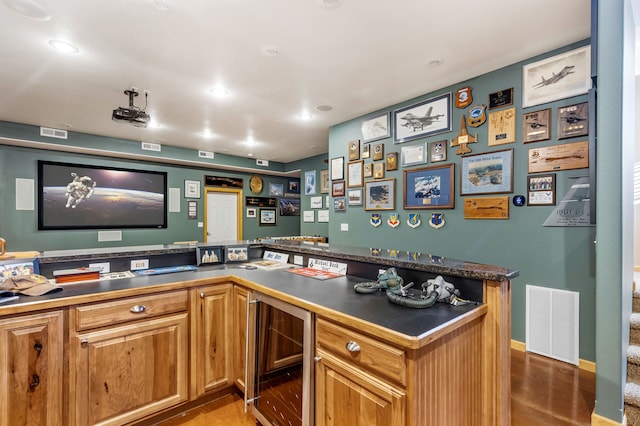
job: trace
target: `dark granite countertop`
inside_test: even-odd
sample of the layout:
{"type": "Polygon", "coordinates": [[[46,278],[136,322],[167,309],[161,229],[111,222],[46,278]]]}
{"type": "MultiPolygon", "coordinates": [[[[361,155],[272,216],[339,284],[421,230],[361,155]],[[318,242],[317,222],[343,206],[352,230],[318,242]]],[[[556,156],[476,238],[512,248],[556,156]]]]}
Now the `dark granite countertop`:
{"type": "Polygon", "coordinates": [[[182,253],[191,251],[195,252],[195,248],[210,245],[238,245],[243,244],[275,250],[289,251],[304,254],[331,257],[342,260],[372,263],[390,267],[397,267],[454,276],[477,279],[484,279],[498,281],[508,281],[519,276],[519,271],[508,268],[465,261],[423,253],[418,253],[415,260],[410,257],[407,251],[398,251],[395,257],[390,256],[386,249],[380,255],[374,256],[369,248],[333,246],[321,243],[308,243],[299,241],[273,240],[243,240],[204,244],[157,245],[98,249],[66,250],[42,252],[38,259],[42,263],[51,263],[82,259],[101,259],[109,257],[148,256],[158,254],[182,253]]]}
{"type": "Polygon", "coordinates": [[[47,308],[67,306],[119,297],[129,297],[134,293],[146,293],[193,287],[228,278],[247,284],[254,290],[281,297],[294,304],[314,312],[330,312],[333,317],[344,315],[406,336],[407,340],[418,340],[431,332],[482,305],[455,306],[438,303],[431,308],[421,309],[413,309],[390,303],[383,292],[363,295],[354,293],[353,285],[365,280],[357,277],[346,276],[325,280],[318,280],[291,273],[286,270],[249,270],[238,264],[236,265],[219,265],[202,267],[195,271],[188,271],[169,274],[65,284],[63,291],[37,297],[20,296],[19,300],[0,305],[0,316],[6,313],[14,313],[18,307],[20,312],[28,312],[47,308]]]}

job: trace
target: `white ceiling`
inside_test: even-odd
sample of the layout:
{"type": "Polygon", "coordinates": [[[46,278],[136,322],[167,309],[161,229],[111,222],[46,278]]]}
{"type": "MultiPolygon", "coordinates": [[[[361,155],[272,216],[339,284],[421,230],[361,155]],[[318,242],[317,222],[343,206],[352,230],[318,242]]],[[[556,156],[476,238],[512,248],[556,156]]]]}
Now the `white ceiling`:
{"type": "MultiPolygon", "coordinates": [[[[48,127],[283,162],[314,156],[328,151],[328,128],[333,125],[465,80],[590,36],[590,0],[444,0],[69,0],[0,0],[0,120],[48,127]],[[129,105],[124,90],[132,87],[149,91],[147,111],[159,127],[142,129],[110,120],[113,108],[129,105]],[[48,45],[53,38],[71,42],[79,48],[78,54],[62,54],[48,45]],[[24,10],[41,7],[51,18],[39,21],[15,12],[8,5],[24,10]],[[214,97],[209,90],[220,83],[230,92],[224,100],[214,97]],[[260,52],[266,46],[279,53],[271,58],[260,52]],[[305,122],[297,117],[304,110],[313,116],[305,122]],[[332,106],[332,111],[318,111],[317,106],[332,106]],[[202,136],[207,128],[213,136],[202,136]],[[434,68],[432,61],[443,63],[434,68]]],[[[135,98],[135,106],[144,106],[144,95],[135,98]]]]}

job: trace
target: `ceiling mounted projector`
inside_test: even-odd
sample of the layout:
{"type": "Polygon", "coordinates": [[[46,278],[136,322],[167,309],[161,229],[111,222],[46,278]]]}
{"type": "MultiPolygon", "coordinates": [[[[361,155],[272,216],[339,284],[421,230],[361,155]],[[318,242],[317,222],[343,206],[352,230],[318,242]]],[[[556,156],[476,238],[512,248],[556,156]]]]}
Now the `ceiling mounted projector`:
{"type": "Polygon", "coordinates": [[[119,107],[113,110],[112,116],[112,120],[118,122],[122,122],[137,127],[146,128],[150,120],[150,116],[145,112],[146,106],[146,100],[149,93],[145,92],[145,107],[142,109],[133,105],[133,98],[139,95],[135,88],[123,91],[129,98],[129,107],[119,107]]]}

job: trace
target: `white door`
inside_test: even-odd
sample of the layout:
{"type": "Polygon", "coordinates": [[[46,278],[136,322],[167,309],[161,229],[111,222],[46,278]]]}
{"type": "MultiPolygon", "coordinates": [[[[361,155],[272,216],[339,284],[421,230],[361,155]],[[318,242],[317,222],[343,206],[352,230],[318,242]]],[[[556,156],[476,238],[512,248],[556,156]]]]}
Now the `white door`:
{"type": "Polygon", "coordinates": [[[206,192],[206,212],[205,223],[206,227],[205,242],[234,241],[242,240],[241,229],[240,203],[241,197],[241,190],[208,190],[206,192]]]}

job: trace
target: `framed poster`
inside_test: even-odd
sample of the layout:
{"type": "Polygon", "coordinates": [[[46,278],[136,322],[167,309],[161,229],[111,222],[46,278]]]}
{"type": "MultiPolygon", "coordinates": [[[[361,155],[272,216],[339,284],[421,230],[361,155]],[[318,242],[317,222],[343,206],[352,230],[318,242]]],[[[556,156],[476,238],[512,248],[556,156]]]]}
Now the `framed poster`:
{"type": "Polygon", "coordinates": [[[247,208],[246,211],[246,217],[249,218],[256,218],[257,216],[257,212],[256,208],[247,208]]]}
{"type": "Polygon", "coordinates": [[[364,199],[365,205],[364,210],[395,210],[395,178],[390,179],[380,180],[365,182],[364,199]]]}
{"type": "Polygon", "coordinates": [[[523,108],[529,107],[587,93],[591,86],[590,69],[591,65],[590,54],[590,46],[585,46],[523,66],[523,108]]]}
{"type": "Polygon", "coordinates": [[[261,208],[259,211],[259,226],[273,226],[277,225],[277,218],[276,209],[272,209],[261,208]]]}
{"type": "Polygon", "coordinates": [[[509,88],[495,92],[489,94],[489,109],[502,108],[500,107],[509,106],[513,104],[513,88],[509,88]]]}
{"type": "Polygon", "coordinates": [[[508,193],[513,191],[513,149],[462,156],[461,162],[460,195],[492,194],[493,193],[508,193]]]}
{"type": "Polygon", "coordinates": [[[185,186],[184,190],[185,198],[200,198],[200,186],[201,182],[200,181],[192,180],[185,180],[184,183],[185,186]]]}
{"type": "Polygon", "coordinates": [[[362,205],[362,190],[363,189],[360,188],[356,189],[348,189],[347,194],[348,205],[362,205]]]}
{"type": "Polygon", "coordinates": [[[544,174],[529,176],[527,177],[528,185],[527,184],[528,190],[527,205],[556,205],[555,194],[555,174],[544,174]]]}
{"type": "Polygon", "coordinates": [[[434,208],[443,209],[450,209],[454,208],[454,163],[403,171],[403,185],[404,189],[403,204],[404,209],[430,209],[434,208]]]}
{"type": "Polygon", "coordinates": [[[320,192],[323,193],[328,193],[329,191],[329,171],[326,169],[320,171],[320,192]]]}
{"type": "Polygon", "coordinates": [[[536,111],[523,114],[522,127],[523,125],[523,143],[528,143],[542,141],[550,139],[551,112],[550,108],[536,111]]]}
{"type": "Polygon", "coordinates": [[[300,198],[280,198],[280,216],[300,216],[300,198]]]}
{"type": "Polygon", "coordinates": [[[589,127],[589,115],[588,102],[558,108],[557,113],[558,114],[557,123],[558,139],[563,139],[588,135],[589,127]]]}
{"type": "Polygon", "coordinates": [[[362,159],[357,161],[349,162],[347,167],[348,171],[347,178],[348,176],[348,182],[347,187],[359,187],[363,186],[363,165],[364,163],[362,159]]]}
{"type": "Polygon", "coordinates": [[[336,181],[332,183],[332,196],[336,197],[337,196],[344,196],[345,192],[345,182],[346,181],[342,180],[340,181],[336,181]]]}
{"type": "Polygon", "coordinates": [[[551,172],[551,171],[576,169],[589,167],[589,141],[577,142],[532,149],[529,149],[528,164],[528,173],[551,172]]]}
{"type": "Polygon", "coordinates": [[[323,197],[321,196],[313,196],[315,197],[310,197],[310,208],[313,209],[317,209],[322,208],[323,201],[323,197]]]}
{"type": "Polygon", "coordinates": [[[315,170],[311,170],[309,171],[305,171],[305,195],[312,195],[316,194],[316,172],[315,170]]]}
{"type": "Polygon", "coordinates": [[[423,164],[427,162],[427,147],[426,143],[421,143],[416,145],[410,146],[401,146],[401,157],[402,167],[407,167],[420,164],[423,164]]]}
{"type": "Polygon", "coordinates": [[[311,210],[307,211],[304,211],[303,214],[303,222],[315,222],[315,210],[311,210]]]}
{"type": "Polygon", "coordinates": [[[346,202],[345,197],[337,197],[333,199],[334,203],[334,211],[338,212],[341,211],[346,211],[346,202]]]}
{"type": "Polygon", "coordinates": [[[278,183],[269,183],[269,195],[271,196],[282,197],[284,193],[284,184],[278,183]]]}
{"type": "Polygon", "coordinates": [[[389,112],[370,116],[364,119],[361,126],[362,138],[363,143],[367,143],[378,140],[390,137],[391,135],[391,130],[389,120],[389,112]]]}
{"type": "Polygon", "coordinates": [[[331,180],[340,180],[344,179],[344,157],[336,157],[331,159],[331,166],[330,170],[331,176],[331,180]]]}
{"type": "Polygon", "coordinates": [[[450,131],[451,129],[451,93],[449,92],[406,107],[394,111],[394,126],[395,130],[394,139],[394,143],[403,143],[415,139],[450,131]]]}
{"type": "Polygon", "coordinates": [[[320,223],[324,223],[329,222],[329,210],[318,210],[318,222],[320,223]]]}

